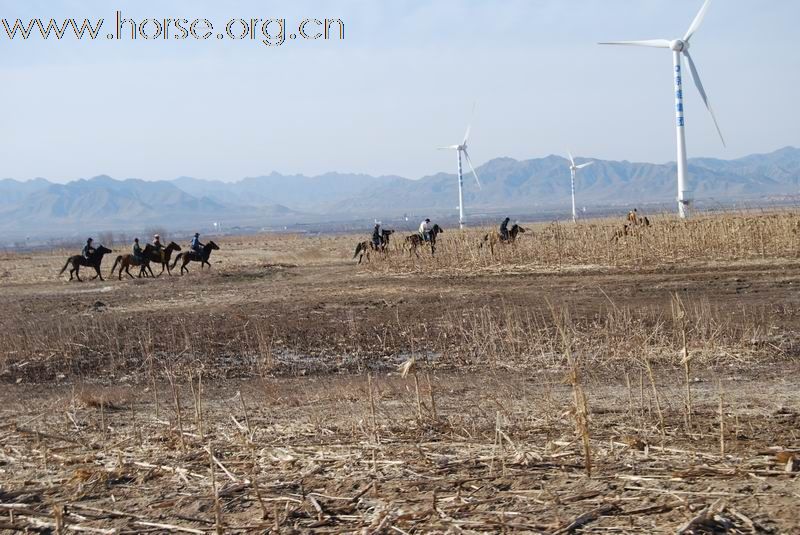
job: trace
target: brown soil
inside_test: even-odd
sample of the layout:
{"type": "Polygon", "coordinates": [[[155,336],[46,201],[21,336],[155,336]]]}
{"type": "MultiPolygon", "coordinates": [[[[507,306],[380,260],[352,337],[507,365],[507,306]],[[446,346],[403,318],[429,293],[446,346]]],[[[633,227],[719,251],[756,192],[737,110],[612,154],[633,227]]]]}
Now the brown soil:
{"type": "Polygon", "coordinates": [[[672,533],[694,518],[690,533],[797,533],[800,402],[797,365],[800,262],[791,258],[622,268],[579,266],[562,268],[499,265],[449,274],[424,257],[422,275],[356,267],[349,259],[356,238],[221,239],[210,272],[145,280],[68,283],[56,276],[68,252],[0,256],[0,331],[5,339],[0,368],[0,529],[55,529],[57,525],[134,532],[167,532],[176,527],[213,533],[218,517],[226,532],[415,533],[443,532],[624,533],[672,533]],[[567,310],[590,413],[591,477],[575,422],[573,391],[554,326],[554,311],[567,310]],[[686,411],[684,370],[675,336],[674,298],[684,302],[689,323],[692,411],[686,411]],[[413,354],[418,372],[402,379],[393,369],[413,354]],[[189,382],[202,374],[201,419],[189,382]],[[174,380],[181,405],[180,423],[168,378],[174,380]],[[516,340],[530,330],[538,332],[536,340],[516,340]],[[643,362],[654,361],[652,385],[643,362]]]}

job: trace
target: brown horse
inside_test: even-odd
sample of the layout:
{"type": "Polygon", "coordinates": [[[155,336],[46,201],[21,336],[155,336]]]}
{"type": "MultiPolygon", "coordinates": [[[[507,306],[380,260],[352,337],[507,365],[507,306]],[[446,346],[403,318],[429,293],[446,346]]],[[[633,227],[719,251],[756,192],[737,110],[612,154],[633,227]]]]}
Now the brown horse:
{"type": "Polygon", "coordinates": [[[74,276],[78,282],[83,282],[79,275],[79,270],[81,266],[90,267],[96,270],[96,275],[91,279],[93,280],[99,277],[102,282],[104,280],[101,274],[100,268],[104,255],[113,251],[101,245],[87,258],[81,255],[76,255],[69,257],[63,268],[59,273],[60,276],[71,263],[73,269],[70,269],[70,281],[72,281],[74,276]]]}
{"type": "MultiPolygon", "coordinates": [[[[171,269],[169,265],[173,251],[181,251],[181,247],[174,242],[170,242],[163,250],[163,257],[154,247],[150,253],[150,262],[157,265],[160,264],[162,269],[157,276],[161,276],[166,268],[166,270],[171,277],[171,269]]],[[[145,266],[143,265],[140,271],[146,275],[145,270],[145,266]]]]}
{"type": "Polygon", "coordinates": [[[390,236],[396,231],[392,230],[382,230],[381,239],[380,243],[376,245],[374,241],[362,241],[357,244],[353,258],[359,257],[359,261],[358,264],[361,264],[365,255],[369,263],[370,259],[370,251],[386,253],[390,240],[390,236]]]}
{"type": "Polygon", "coordinates": [[[187,264],[192,261],[199,262],[201,263],[201,271],[204,265],[208,265],[210,270],[211,266],[208,260],[212,251],[221,249],[214,241],[210,241],[204,245],[201,252],[193,251],[182,252],[177,255],[170,269],[174,269],[178,261],[183,260],[180,271],[183,276],[184,270],[188,273],[187,264]]]}
{"type": "Polygon", "coordinates": [[[435,255],[436,242],[438,234],[442,233],[445,231],[436,223],[429,232],[429,240],[426,242],[421,234],[417,233],[410,235],[405,238],[405,244],[409,246],[409,253],[414,254],[419,257],[417,250],[419,246],[430,243],[432,256],[435,255]]]}
{"type": "Polygon", "coordinates": [[[123,270],[130,278],[134,278],[128,269],[132,266],[141,266],[139,277],[146,276],[149,269],[150,276],[155,277],[150,266],[150,259],[154,250],[152,244],[147,244],[142,252],[141,257],[137,257],[132,254],[120,255],[117,257],[111,271],[110,276],[112,276],[118,264],[119,266],[118,277],[121,281],[123,270]]]}
{"type": "Polygon", "coordinates": [[[527,232],[526,229],[515,223],[509,231],[508,239],[504,240],[498,231],[492,232],[485,235],[480,245],[481,248],[488,244],[492,255],[494,255],[494,247],[499,244],[503,244],[504,245],[509,244],[513,245],[515,242],[519,234],[527,232]]]}

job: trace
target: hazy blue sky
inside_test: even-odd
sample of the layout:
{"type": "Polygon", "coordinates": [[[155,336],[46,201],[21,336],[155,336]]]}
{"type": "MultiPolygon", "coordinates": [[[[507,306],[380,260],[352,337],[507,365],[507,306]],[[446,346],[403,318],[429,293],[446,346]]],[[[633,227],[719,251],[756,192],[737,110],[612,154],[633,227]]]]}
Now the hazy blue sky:
{"type": "MultiPolygon", "coordinates": [[[[416,177],[454,168],[453,153],[434,150],[436,146],[460,142],[474,101],[478,102],[470,151],[476,165],[500,155],[523,159],[571,150],[578,154],[601,158],[664,162],[675,158],[670,51],[598,46],[597,41],[612,39],[673,38],[684,35],[702,0],[610,0],[264,1],[2,1],[0,18],[106,18],[103,35],[113,28],[116,8],[131,18],[208,18],[220,30],[230,18],[285,18],[290,29],[305,18],[341,18],[345,24],[345,41],[289,41],[271,49],[257,41],[133,40],[9,40],[0,26],[0,83],[4,103],[0,136],[0,177],[27,178],[41,176],[60,181],[105,173],[116,177],[171,178],[182,175],[229,180],[273,172],[315,174],[331,170],[416,177]]],[[[716,0],[691,48],[729,145],[723,148],[693,86],[686,88],[688,155],[730,158],[800,144],[800,113],[796,102],[800,80],[800,49],[797,38],[800,4],[797,0],[716,0]]]]}

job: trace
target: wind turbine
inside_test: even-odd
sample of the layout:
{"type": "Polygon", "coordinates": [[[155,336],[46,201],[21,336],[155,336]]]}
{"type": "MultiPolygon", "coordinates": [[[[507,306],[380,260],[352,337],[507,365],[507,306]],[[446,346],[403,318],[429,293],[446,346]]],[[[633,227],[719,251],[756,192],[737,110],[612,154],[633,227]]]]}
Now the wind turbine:
{"type": "Polygon", "coordinates": [[[577,165],[575,163],[573,156],[568,152],[569,157],[570,161],[571,181],[572,214],[572,219],[574,223],[577,219],[575,193],[575,182],[576,174],[577,170],[585,168],[593,164],[595,162],[589,162],[577,165]]]}
{"type": "Polygon", "coordinates": [[[706,0],[683,38],[672,40],[663,39],[636,41],[625,41],[603,42],[602,45],[619,45],[640,46],[671,49],[673,54],[677,141],[678,201],[678,211],[681,218],[686,218],[686,209],[690,202],[690,192],[687,188],[687,172],[688,168],[686,151],[683,91],[682,55],[686,58],[694,82],[702,99],[710,113],[715,126],[724,146],[725,142],[715,116],[704,89],[692,57],[689,52],[691,38],[699,28],[712,1],[706,0]]]}
{"type": "Polygon", "coordinates": [[[462,143],[445,147],[440,147],[440,150],[456,150],[458,159],[458,181],[459,207],[459,225],[460,229],[464,229],[464,221],[463,188],[462,159],[462,152],[474,176],[479,189],[482,187],[477,174],[467,151],[467,144],[471,129],[471,123],[467,128],[462,143]]]}

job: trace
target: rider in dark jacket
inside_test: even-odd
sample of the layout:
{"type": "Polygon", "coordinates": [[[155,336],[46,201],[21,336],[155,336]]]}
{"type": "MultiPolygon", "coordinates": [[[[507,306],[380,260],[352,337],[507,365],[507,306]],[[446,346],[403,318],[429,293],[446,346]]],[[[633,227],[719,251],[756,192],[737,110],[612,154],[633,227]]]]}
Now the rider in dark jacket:
{"type": "Polygon", "coordinates": [[[372,235],[372,241],[373,249],[379,250],[383,244],[382,228],[380,223],[376,223],[372,235]]]}
{"type": "Polygon", "coordinates": [[[139,243],[139,239],[135,237],[132,249],[132,251],[133,255],[136,260],[141,262],[143,258],[142,254],[142,250],[139,243]]]}
{"type": "Polygon", "coordinates": [[[503,221],[500,226],[500,230],[499,230],[501,237],[502,241],[508,241],[509,239],[508,223],[510,222],[510,218],[506,217],[503,221]]]}
{"type": "Polygon", "coordinates": [[[159,234],[155,234],[154,236],[152,245],[157,254],[160,256],[161,262],[164,262],[164,248],[161,242],[160,243],[160,238],[159,234]]]}
{"type": "Polygon", "coordinates": [[[94,252],[95,252],[95,248],[93,246],[93,240],[90,236],[90,238],[88,238],[85,246],[83,247],[82,251],[82,255],[85,259],[89,259],[94,252]]]}
{"type": "Polygon", "coordinates": [[[195,233],[191,241],[190,245],[190,249],[198,254],[202,254],[204,245],[199,240],[199,233],[195,233]]]}

